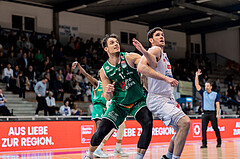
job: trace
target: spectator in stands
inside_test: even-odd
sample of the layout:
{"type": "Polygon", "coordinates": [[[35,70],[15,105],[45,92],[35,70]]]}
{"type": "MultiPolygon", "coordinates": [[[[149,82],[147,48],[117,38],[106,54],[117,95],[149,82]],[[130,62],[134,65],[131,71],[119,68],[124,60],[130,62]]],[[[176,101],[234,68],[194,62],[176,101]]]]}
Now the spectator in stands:
{"type": "Polygon", "coordinates": [[[60,101],[63,101],[64,95],[64,88],[63,90],[64,86],[63,83],[61,81],[61,76],[58,75],[56,81],[55,86],[54,84],[55,88],[54,86],[54,91],[55,99],[58,100],[58,96],[60,93],[61,97],[60,95],[60,101]]]}
{"type": "Polygon", "coordinates": [[[0,42],[2,45],[4,49],[8,48],[8,37],[6,31],[3,31],[1,37],[0,38],[0,42]]]}
{"type": "MultiPolygon", "coordinates": [[[[68,71],[65,78],[65,82],[66,86],[65,87],[67,91],[71,91],[72,93],[74,85],[75,84],[71,84],[76,82],[72,80],[73,76],[73,71],[72,67],[69,73],[68,71]]],[[[75,81],[75,78],[74,79],[75,81]]]]}
{"type": "Polygon", "coordinates": [[[8,109],[5,104],[6,102],[7,104],[7,100],[4,94],[3,93],[1,87],[0,89],[0,114],[2,114],[4,116],[10,116],[11,115],[8,109]]]}
{"type": "Polygon", "coordinates": [[[17,59],[20,59],[23,55],[23,49],[19,49],[19,52],[17,54],[17,59]]]}
{"type": "Polygon", "coordinates": [[[5,62],[5,58],[3,53],[0,49],[0,74],[2,74],[2,69],[4,68],[5,62]]]}
{"type": "Polygon", "coordinates": [[[72,115],[79,116],[83,115],[82,114],[82,111],[78,106],[77,104],[74,104],[74,108],[72,109],[71,110],[72,115]]]}
{"type": "Polygon", "coordinates": [[[18,36],[18,40],[16,42],[16,48],[19,49],[23,49],[23,44],[22,37],[20,36],[18,36]]]}
{"type": "Polygon", "coordinates": [[[48,111],[50,116],[55,115],[56,115],[56,111],[55,113],[56,109],[55,98],[53,96],[53,92],[49,91],[49,93],[47,97],[45,99],[48,107],[48,111]]]}
{"type": "Polygon", "coordinates": [[[23,45],[25,49],[30,50],[32,51],[34,48],[33,44],[30,42],[29,36],[27,36],[25,41],[23,45]]]}
{"type": "Polygon", "coordinates": [[[64,77],[62,69],[59,69],[57,73],[57,76],[60,76],[60,80],[59,80],[63,85],[64,83],[64,77]]]}
{"type": "Polygon", "coordinates": [[[47,90],[46,92],[46,86],[47,88],[46,84],[48,80],[46,77],[43,77],[42,80],[37,83],[34,89],[36,94],[36,100],[38,101],[38,105],[36,111],[35,116],[39,116],[38,115],[39,110],[43,110],[42,109],[44,110],[44,115],[47,116],[47,106],[45,98],[46,94],[47,90]]]}
{"type": "Polygon", "coordinates": [[[30,84],[29,90],[32,91],[33,91],[33,87],[34,89],[36,82],[37,84],[36,75],[36,74],[34,70],[33,71],[33,67],[31,64],[28,68],[28,70],[26,72],[26,76],[28,77],[30,84]]]}
{"type": "Polygon", "coordinates": [[[233,102],[232,104],[231,98],[233,100],[235,96],[235,92],[232,85],[229,85],[228,87],[227,94],[230,100],[230,104],[229,108],[232,108],[233,102]]]}
{"type": "Polygon", "coordinates": [[[72,109],[74,105],[74,100],[75,100],[73,95],[71,95],[64,100],[67,100],[69,101],[69,105],[72,109]]]}
{"type": "Polygon", "coordinates": [[[2,76],[3,83],[4,81],[7,85],[7,87],[10,87],[10,80],[13,79],[14,79],[13,72],[12,68],[11,70],[11,65],[12,64],[8,63],[6,68],[4,68],[2,76]]]}
{"type": "Polygon", "coordinates": [[[79,85],[81,88],[81,96],[82,94],[81,98],[82,97],[86,90],[86,84],[85,86],[86,81],[85,80],[86,78],[82,75],[80,71],[78,71],[78,73],[74,76],[76,76],[76,80],[79,84],[79,85]]]}
{"type": "Polygon", "coordinates": [[[63,116],[71,116],[71,110],[69,106],[69,100],[65,100],[64,103],[65,104],[61,106],[59,110],[59,113],[63,116]]]}
{"type": "Polygon", "coordinates": [[[11,52],[9,57],[8,58],[8,62],[11,63],[12,67],[14,67],[16,63],[17,58],[15,57],[14,52],[11,52]]]}
{"type": "Polygon", "coordinates": [[[237,95],[236,93],[235,98],[236,102],[238,102],[237,105],[237,107],[240,107],[240,90],[238,90],[237,95]]]}
{"type": "Polygon", "coordinates": [[[181,108],[185,114],[187,114],[185,106],[185,103],[181,103],[180,106],[181,104],[181,108]]]}
{"type": "Polygon", "coordinates": [[[52,33],[50,39],[49,40],[50,46],[54,46],[52,45],[56,46],[57,42],[57,40],[54,33],[52,33]]]}
{"type": "MultiPolygon", "coordinates": [[[[31,66],[35,66],[36,64],[35,56],[33,52],[30,52],[30,56],[28,58],[28,62],[29,62],[28,66],[31,65],[31,66]]],[[[36,66],[35,68],[37,68],[36,66]]]]}
{"type": "Polygon", "coordinates": [[[81,98],[81,87],[80,87],[78,82],[75,82],[75,87],[73,88],[74,94],[74,98],[77,99],[81,98]]]}
{"type": "Polygon", "coordinates": [[[42,56],[41,51],[42,50],[38,49],[36,55],[35,53],[36,65],[40,66],[43,60],[43,54],[42,56]]]}
{"type": "Polygon", "coordinates": [[[10,33],[8,36],[8,41],[9,45],[15,45],[16,43],[16,36],[14,31],[12,29],[10,33]]]}
{"type": "Polygon", "coordinates": [[[63,47],[61,47],[60,46],[59,51],[56,52],[56,64],[59,65],[61,64],[62,61],[65,66],[66,64],[66,60],[67,60],[64,54],[63,47]]]}
{"type": "Polygon", "coordinates": [[[22,73],[24,72],[20,72],[16,80],[16,85],[19,89],[19,97],[25,99],[25,91],[28,90],[29,90],[30,83],[28,79],[28,77],[27,77],[22,73]]]}
{"type": "Polygon", "coordinates": [[[228,85],[232,85],[233,87],[233,79],[232,75],[228,75],[224,80],[224,83],[228,85]]]}
{"type": "Polygon", "coordinates": [[[239,115],[238,119],[239,117],[240,119],[240,107],[238,107],[236,114],[237,115],[239,115]]]}
{"type": "Polygon", "coordinates": [[[28,63],[27,53],[25,52],[24,52],[22,57],[18,60],[18,65],[20,66],[21,70],[25,72],[27,69],[28,65],[29,61],[28,63]]]}
{"type": "Polygon", "coordinates": [[[50,89],[51,90],[55,88],[56,80],[56,74],[54,66],[51,66],[50,69],[50,73],[49,71],[50,77],[51,80],[49,81],[50,83],[49,87],[50,89]]]}

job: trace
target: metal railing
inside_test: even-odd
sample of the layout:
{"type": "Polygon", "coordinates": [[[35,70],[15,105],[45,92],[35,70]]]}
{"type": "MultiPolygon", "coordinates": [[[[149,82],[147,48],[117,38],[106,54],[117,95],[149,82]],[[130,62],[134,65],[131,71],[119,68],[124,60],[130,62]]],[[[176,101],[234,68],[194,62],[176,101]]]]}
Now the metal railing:
{"type": "MultiPolygon", "coordinates": [[[[7,121],[11,122],[20,121],[87,121],[91,120],[91,116],[0,116],[0,123],[1,121],[3,122],[7,121]]],[[[223,119],[228,118],[239,118],[240,116],[238,115],[221,115],[222,120],[223,119]]],[[[201,115],[187,115],[192,119],[201,119],[201,115]]],[[[127,120],[134,120],[134,117],[130,116],[127,116],[127,120]]],[[[154,116],[154,120],[159,120],[159,118],[154,116]]]]}

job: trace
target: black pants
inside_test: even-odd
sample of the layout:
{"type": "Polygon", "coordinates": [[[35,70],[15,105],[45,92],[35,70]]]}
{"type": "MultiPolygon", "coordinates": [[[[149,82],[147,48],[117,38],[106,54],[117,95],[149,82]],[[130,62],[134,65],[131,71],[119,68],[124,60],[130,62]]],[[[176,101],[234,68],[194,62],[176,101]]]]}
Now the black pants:
{"type": "Polygon", "coordinates": [[[10,116],[11,115],[9,109],[5,106],[0,106],[0,114],[2,114],[4,116],[10,116]]]}
{"type": "Polygon", "coordinates": [[[204,112],[204,114],[202,116],[202,145],[206,146],[207,144],[207,133],[206,135],[207,127],[210,120],[211,122],[211,124],[215,132],[217,139],[217,143],[220,144],[221,144],[221,139],[220,132],[218,128],[218,125],[216,116],[216,112],[214,111],[210,112],[204,112]]]}
{"type": "Polygon", "coordinates": [[[22,98],[20,97],[25,98],[25,96],[26,86],[24,87],[20,87],[19,90],[19,97],[22,98]]]}
{"type": "Polygon", "coordinates": [[[36,111],[35,115],[36,113],[37,115],[40,110],[44,110],[44,116],[47,116],[48,108],[45,98],[46,97],[38,97],[37,95],[36,100],[38,101],[38,105],[36,111]]]}

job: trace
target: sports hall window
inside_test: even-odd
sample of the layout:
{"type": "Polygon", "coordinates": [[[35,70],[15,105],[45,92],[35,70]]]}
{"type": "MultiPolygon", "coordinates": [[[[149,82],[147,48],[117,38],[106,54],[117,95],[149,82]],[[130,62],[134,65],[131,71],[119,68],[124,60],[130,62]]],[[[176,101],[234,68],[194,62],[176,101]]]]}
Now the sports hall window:
{"type": "Polygon", "coordinates": [[[34,31],[35,29],[35,18],[24,16],[16,15],[12,15],[12,28],[17,29],[21,29],[30,31],[34,31]]]}
{"type": "Polygon", "coordinates": [[[136,34],[134,33],[121,32],[120,34],[121,42],[122,43],[128,44],[132,44],[132,39],[135,38],[136,38],[136,34]]]}

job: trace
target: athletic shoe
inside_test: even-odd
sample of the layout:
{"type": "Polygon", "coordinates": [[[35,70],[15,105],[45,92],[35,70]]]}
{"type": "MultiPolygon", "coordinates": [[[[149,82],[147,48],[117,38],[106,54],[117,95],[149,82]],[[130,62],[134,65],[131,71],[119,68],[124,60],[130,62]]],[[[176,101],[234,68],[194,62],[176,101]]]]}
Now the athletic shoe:
{"type": "Polygon", "coordinates": [[[161,159],[170,159],[165,155],[163,155],[161,159]]]}
{"type": "Polygon", "coordinates": [[[124,153],[122,149],[118,150],[115,148],[114,153],[114,155],[117,155],[123,157],[127,157],[130,156],[126,153],[124,153]]]}
{"type": "Polygon", "coordinates": [[[85,156],[84,159],[93,159],[88,156],[85,156]]]}
{"type": "Polygon", "coordinates": [[[94,154],[94,157],[101,158],[108,158],[108,154],[106,154],[103,150],[99,149],[101,150],[98,149],[94,151],[96,152],[92,153],[94,154]]]}
{"type": "Polygon", "coordinates": [[[221,147],[221,144],[217,144],[216,147],[221,147]]]}
{"type": "Polygon", "coordinates": [[[203,145],[199,148],[207,148],[207,146],[206,145],[203,145]]]}

